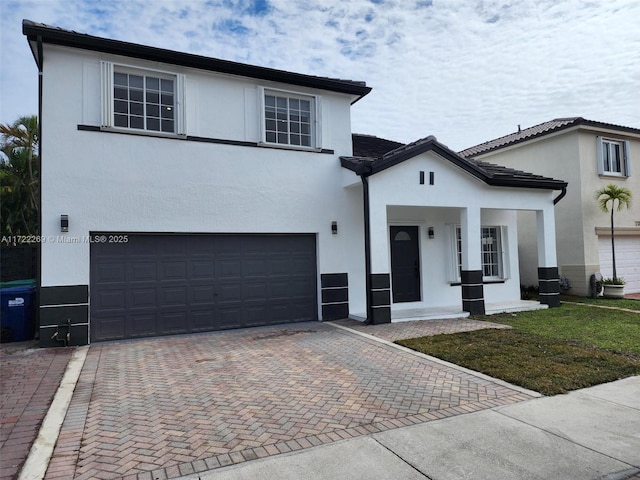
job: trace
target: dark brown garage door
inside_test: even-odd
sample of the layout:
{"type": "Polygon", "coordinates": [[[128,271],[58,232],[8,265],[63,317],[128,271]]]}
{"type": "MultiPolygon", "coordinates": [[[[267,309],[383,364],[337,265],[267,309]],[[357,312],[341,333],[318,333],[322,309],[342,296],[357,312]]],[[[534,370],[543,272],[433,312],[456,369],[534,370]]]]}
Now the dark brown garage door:
{"type": "Polygon", "coordinates": [[[174,235],[110,234],[106,233],[101,236],[105,243],[95,242],[101,234],[94,234],[91,246],[90,311],[91,341],[99,341],[176,334],[305,321],[317,320],[316,252],[315,235],[174,235]]]}

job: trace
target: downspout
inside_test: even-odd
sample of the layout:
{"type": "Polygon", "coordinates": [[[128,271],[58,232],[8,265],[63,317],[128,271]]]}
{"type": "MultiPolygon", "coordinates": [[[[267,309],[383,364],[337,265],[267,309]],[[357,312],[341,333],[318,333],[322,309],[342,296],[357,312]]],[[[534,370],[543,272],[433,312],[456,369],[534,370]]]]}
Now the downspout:
{"type": "Polygon", "coordinates": [[[366,293],[366,319],[364,323],[366,325],[371,324],[373,318],[372,313],[371,284],[371,255],[370,232],[370,212],[369,189],[368,176],[371,172],[362,172],[360,174],[363,186],[364,223],[364,237],[365,259],[365,271],[366,293]]]}
{"type": "MultiPolygon", "coordinates": [[[[37,35],[37,54],[38,76],[38,138],[39,142],[38,159],[37,165],[38,169],[38,223],[37,230],[39,238],[42,238],[42,142],[42,111],[43,83],[43,44],[42,35],[37,35]]],[[[40,297],[42,278],[42,271],[41,267],[42,261],[42,251],[41,244],[39,241],[38,246],[38,259],[36,271],[37,282],[36,295],[36,304],[37,306],[35,318],[36,328],[35,338],[40,339],[40,297]]]]}
{"type": "Polygon", "coordinates": [[[567,186],[563,187],[561,192],[559,196],[554,199],[553,202],[554,206],[558,203],[563,199],[567,192],[567,186]]]}

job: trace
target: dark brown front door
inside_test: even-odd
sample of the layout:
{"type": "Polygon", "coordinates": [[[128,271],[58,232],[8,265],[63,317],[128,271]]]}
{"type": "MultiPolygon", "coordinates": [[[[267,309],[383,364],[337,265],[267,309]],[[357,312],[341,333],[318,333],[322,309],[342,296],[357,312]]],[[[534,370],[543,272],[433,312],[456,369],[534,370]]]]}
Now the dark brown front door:
{"type": "Polygon", "coordinates": [[[393,303],[421,301],[420,288],[419,236],[419,228],[416,226],[390,226],[390,233],[391,255],[391,270],[393,303]]]}

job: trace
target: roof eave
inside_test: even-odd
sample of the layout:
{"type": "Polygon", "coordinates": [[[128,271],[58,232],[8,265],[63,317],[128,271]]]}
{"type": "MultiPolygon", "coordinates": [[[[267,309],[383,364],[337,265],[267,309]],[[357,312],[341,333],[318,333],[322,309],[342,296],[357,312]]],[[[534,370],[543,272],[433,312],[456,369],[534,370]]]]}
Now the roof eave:
{"type": "Polygon", "coordinates": [[[371,87],[355,82],[344,81],[312,76],[218,59],[126,42],[93,36],[50,27],[27,20],[23,20],[23,33],[30,43],[37,41],[38,36],[42,37],[43,42],[57,45],[137,58],[228,74],[326,90],[355,96],[354,103],[371,91],[371,87]]]}

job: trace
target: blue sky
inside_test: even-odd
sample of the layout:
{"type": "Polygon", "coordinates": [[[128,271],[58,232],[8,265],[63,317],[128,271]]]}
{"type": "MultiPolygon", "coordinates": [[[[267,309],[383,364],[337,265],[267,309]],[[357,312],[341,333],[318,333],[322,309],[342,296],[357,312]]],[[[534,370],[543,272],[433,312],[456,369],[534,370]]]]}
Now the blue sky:
{"type": "Polygon", "coordinates": [[[0,5],[0,122],[7,123],[24,114],[37,114],[37,71],[20,26],[23,18],[89,34],[307,74],[367,81],[374,90],[352,108],[352,131],[408,142],[433,134],[456,151],[480,143],[554,118],[572,116],[640,128],[640,0],[589,1],[585,0],[259,0],[118,0],[3,0],[0,5]]]}

